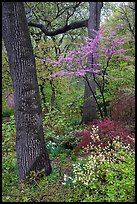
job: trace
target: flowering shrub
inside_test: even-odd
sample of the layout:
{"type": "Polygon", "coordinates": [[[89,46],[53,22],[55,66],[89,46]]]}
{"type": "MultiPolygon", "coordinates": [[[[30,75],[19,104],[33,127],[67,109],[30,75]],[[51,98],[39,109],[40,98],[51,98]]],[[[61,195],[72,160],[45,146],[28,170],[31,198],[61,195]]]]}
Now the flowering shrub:
{"type": "MultiPolygon", "coordinates": [[[[108,63],[112,60],[113,61],[117,60],[117,61],[122,59],[127,60],[131,59],[131,57],[124,54],[126,54],[128,50],[129,49],[123,49],[123,45],[128,41],[125,37],[119,38],[118,38],[116,33],[115,32],[111,30],[107,34],[105,27],[101,27],[98,31],[92,30],[96,33],[94,34],[96,35],[94,39],[92,39],[88,37],[86,38],[86,42],[84,43],[79,44],[78,49],[76,49],[67,53],[66,54],[64,58],[63,54],[59,56],[59,59],[55,62],[48,58],[43,61],[45,61],[54,65],[55,66],[59,66],[65,68],[65,69],[50,75],[50,77],[56,77],[68,76],[70,75],[83,77],[87,73],[100,74],[106,74],[106,68],[107,70],[106,63],[108,63]],[[99,59],[99,63],[95,62],[88,62],[88,56],[92,54],[95,60],[99,59]],[[87,61],[89,66],[87,68],[87,61]],[[99,48],[98,50],[98,46],[99,44],[99,48]]],[[[105,75],[105,77],[111,78],[111,76],[107,75],[108,76],[105,75]]]]}
{"type": "MultiPolygon", "coordinates": [[[[128,147],[127,148],[123,146],[121,142],[117,142],[119,141],[117,139],[113,141],[113,145],[114,149],[113,150],[111,149],[110,151],[110,145],[102,151],[102,149],[100,148],[96,148],[95,147],[94,152],[87,157],[83,158],[79,158],[79,163],[73,165],[73,170],[75,177],[74,175],[73,183],[82,182],[82,184],[88,186],[92,180],[93,183],[96,179],[96,176],[99,177],[99,175],[97,176],[96,174],[98,170],[100,165],[104,164],[107,162],[108,164],[112,162],[116,162],[118,163],[126,160],[125,157],[120,155],[119,153],[121,153],[120,150],[121,148],[123,151],[127,151],[128,147]]],[[[85,148],[87,152],[88,152],[90,148],[85,148]]]]}
{"type": "Polygon", "coordinates": [[[130,199],[134,197],[135,177],[135,167],[134,152],[132,152],[121,142],[119,137],[113,138],[112,144],[110,144],[102,151],[102,147],[93,147],[93,145],[89,145],[89,147],[84,149],[88,152],[91,148],[93,150],[91,154],[86,157],[82,158],[78,158],[77,162],[73,166],[73,173],[71,177],[64,174],[64,181],[61,185],[69,185],[73,187],[76,191],[81,189],[80,193],[83,199],[82,201],[109,201],[109,202],[117,200],[118,201],[124,201],[130,199]]]}
{"type": "MultiPolygon", "coordinates": [[[[134,202],[135,190],[135,157],[134,152],[128,150],[128,146],[126,147],[119,137],[114,138],[112,144],[108,142],[108,146],[102,150],[101,146],[95,146],[94,144],[90,144],[84,151],[91,154],[83,158],[76,157],[72,154],[68,154],[62,149],[58,149],[56,143],[48,141],[47,144],[48,151],[50,151],[50,157],[52,164],[52,171],[51,175],[41,177],[39,181],[35,180],[37,174],[32,177],[34,184],[23,184],[18,182],[17,165],[15,150],[15,120],[12,115],[9,122],[4,122],[2,125],[2,133],[3,137],[2,146],[2,165],[2,173],[3,201],[6,202],[10,201],[21,202],[61,202],[114,202],[119,201],[121,202],[130,201],[134,202]],[[64,174],[64,179],[62,178],[64,174]]],[[[98,137],[97,133],[100,129],[95,126],[92,126],[92,132],[98,137]]]]}
{"type": "Polygon", "coordinates": [[[107,79],[119,80],[123,80],[123,78],[115,77],[109,74],[108,68],[112,66],[113,68],[115,64],[112,64],[114,61],[119,62],[122,60],[127,61],[131,61],[134,59],[130,56],[127,56],[127,52],[130,50],[124,48],[124,46],[128,41],[129,40],[125,37],[118,38],[117,33],[111,30],[107,31],[105,27],[101,27],[98,31],[93,30],[94,33],[95,31],[95,37],[94,39],[88,38],[85,39],[85,43],[82,43],[77,46],[75,46],[75,49],[65,54],[61,54],[59,57],[57,61],[55,61],[55,62],[48,58],[46,59],[42,59],[42,62],[43,61],[50,64],[55,67],[58,66],[60,67],[60,71],[54,73],[49,76],[49,78],[52,77],[56,79],[60,77],[67,77],[69,76],[82,77],[88,84],[91,94],[94,98],[96,102],[101,118],[103,118],[107,116],[108,115],[107,110],[107,108],[105,104],[105,98],[104,96],[106,83],[107,79]],[[100,108],[96,94],[93,94],[94,92],[93,88],[91,87],[89,82],[91,77],[92,75],[94,80],[96,84],[100,94],[101,94],[101,99],[103,103],[103,109],[100,108]],[[89,60],[89,56],[94,59],[95,60],[89,60]]]}
{"type": "Polygon", "coordinates": [[[115,139],[118,135],[120,139],[125,145],[127,145],[129,144],[131,149],[134,149],[134,138],[130,131],[128,130],[118,123],[110,120],[106,118],[107,119],[99,120],[98,120],[93,123],[89,124],[89,125],[84,132],[78,132],[76,133],[76,137],[77,137],[81,140],[80,144],[75,147],[75,154],[77,155],[79,150],[87,148],[92,145],[93,149],[95,148],[93,147],[99,147],[99,146],[103,149],[109,145],[110,143],[112,146],[113,139],[115,139]]]}

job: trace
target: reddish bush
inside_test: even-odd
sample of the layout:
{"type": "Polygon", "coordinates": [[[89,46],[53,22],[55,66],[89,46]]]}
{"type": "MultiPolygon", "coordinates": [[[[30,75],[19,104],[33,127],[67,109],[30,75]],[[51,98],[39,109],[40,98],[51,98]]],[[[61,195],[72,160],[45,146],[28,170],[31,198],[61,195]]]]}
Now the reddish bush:
{"type": "Polygon", "coordinates": [[[122,142],[126,145],[128,145],[129,144],[131,149],[134,149],[134,135],[128,130],[124,127],[118,123],[109,119],[105,118],[107,119],[94,121],[94,123],[90,123],[86,129],[85,131],[76,133],[76,137],[79,137],[81,141],[80,144],[75,147],[75,154],[77,155],[79,150],[82,149],[86,148],[88,145],[93,144],[96,146],[100,145],[101,148],[103,148],[107,146],[109,141],[110,145],[111,144],[113,139],[119,136],[122,142]],[[93,129],[94,127],[98,127],[96,133],[93,129]],[[90,137],[93,135],[95,137],[90,137]],[[94,131],[94,133],[92,132],[94,131]],[[99,136],[99,140],[98,138],[99,136]]]}
{"type": "Polygon", "coordinates": [[[113,101],[111,103],[111,119],[115,121],[117,121],[123,124],[125,124],[132,125],[134,129],[135,119],[135,96],[132,94],[130,94],[126,93],[126,88],[125,86],[125,90],[121,89],[117,91],[117,94],[113,101]]]}

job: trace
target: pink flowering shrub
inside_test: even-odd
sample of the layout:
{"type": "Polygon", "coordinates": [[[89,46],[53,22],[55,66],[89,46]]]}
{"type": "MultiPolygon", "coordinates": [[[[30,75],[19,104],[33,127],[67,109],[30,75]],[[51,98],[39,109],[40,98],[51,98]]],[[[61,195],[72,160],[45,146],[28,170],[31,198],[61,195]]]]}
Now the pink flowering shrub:
{"type": "Polygon", "coordinates": [[[75,49],[65,54],[65,57],[62,53],[59,57],[57,61],[55,61],[55,62],[48,58],[46,59],[41,59],[46,63],[50,63],[51,65],[56,67],[60,67],[60,70],[50,75],[49,78],[52,77],[55,79],[59,77],[67,77],[71,75],[77,77],[81,77],[87,82],[91,92],[96,102],[101,118],[107,117],[108,115],[107,107],[106,106],[104,93],[105,91],[106,79],[121,80],[123,80],[123,78],[119,78],[109,75],[108,68],[113,66],[112,62],[116,60],[117,61],[123,60],[126,61],[126,60],[130,61],[132,58],[126,54],[129,50],[124,48],[124,44],[128,42],[128,40],[124,37],[118,37],[116,32],[109,30],[108,31],[103,27],[97,31],[93,30],[94,33],[95,31],[95,37],[94,39],[88,38],[85,39],[85,42],[75,46],[75,49]],[[93,90],[89,82],[89,81],[92,75],[94,77],[93,78],[101,95],[101,99],[103,103],[103,108],[100,107],[96,94],[93,94],[93,90]]]}
{"type": "Polygon", "coordinates": [[[80,144],[76,146],[74,150],[76,155],[77,155],[80,149],[84,150],[85,149],[89,146],[91,145],[97,147],[99,147],[98,146],[102,148],[102,150],[110,144],[111,144],[113,140],[117,137],[122,141],[125,146],[129,145],[131,149],[134,149],[135,146],[134,141],[134,135],[128,130],[118,123],[110,120],[111,119],[106,118],[102,120],[97,120],[92,123],[91,122],[85,130],[86,131],[81,132],[77,132],[75,136],[79,138],[81,140],[80,144]]]}
{"type": "Polygon", "coordinates": [[[50,77],[56,78],[59,77],[72,75],[75,76],[83,77],[88,73],[105,75],[105,77],[110,77],[112,77],[107,74],[107,76],[106,76],[106,72],[110,61],[119,60],[123,59],[127,60],[131,58],[130,56],[125,55],[128,50],[129,49],[123,49],[123,45],[127,42],[127,39],[123,37],[124,38],[118,38],[116,32],[112,31],[110,31],[106,35],[106,31],[104,27],[101,27],[98,32],[94,30],[93,31],[96,35],[94,39],[92,39],[88,37],[85,39],[85,43],[80,43],[78,47],[74,50],[67,53],[66,52],[65,58],[62,53],[57,60],[55,62],[48,58],[43,61],[47,62],[54,65],[52,66],[59,66],[63,68],[64,69],[60,71],[50,75],[50,77]],[[89,55],[92,55],[94,59],[94,62],[90,62],[88,61],[89,55]]]}

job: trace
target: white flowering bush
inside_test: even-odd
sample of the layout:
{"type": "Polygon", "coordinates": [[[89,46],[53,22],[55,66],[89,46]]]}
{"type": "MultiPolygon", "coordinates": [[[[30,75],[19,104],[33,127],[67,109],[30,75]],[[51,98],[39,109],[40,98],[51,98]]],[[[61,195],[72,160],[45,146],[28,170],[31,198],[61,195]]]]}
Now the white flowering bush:
{"type": "MultiPolygon", "coordinates": [[[[74,183],[78,182],[76,181],[80,181],[84,184],[87,185],[91,182],[95,180],[95,173],[98,168],[99,165],[103,164],[107,161],[109,162],[107,163],[116,162],[121,159],[121,160],[125,161],[124,156],[121,156],[122,152],[129,150],[129,146],[124,146],[124,145],[118,136],[110,143],[108,141],[108,146],[106,147],[104,147],[103,151],[102,148],[100,146],[96,147],[96,145],[90,143],[85,149],[84,147],[84,152],[88,153],[90,152],[89,156],[88,156],[85,158],[79,158],[79,162],[76,164],[74,164],[74,168],[73,171],[75,176],[73,182],[74,183]]],[[[96,134],[91,134],[92,139],[95,141],[95,136],[98,141],[99,139],[99,135],[94,132],[96,134]]]]}
{"type": "MultiPolygon", "coordinates": [[[[65,185],[71,185],[76,191],[80,189],[81,196],[84,201],[115,201],[115,199],[121,201],[126,199],[130,199],[130,196],[134,198],[134,190],[135,178],[134,180],[135,171],[134,162],[135,164],[134,156],[134,152],[130,151],[130,147],[124,145],[119,136],[116,136],[110,144],[108,141],[108,145],[102,150],[102,147],[90,143],[87,147],[82,150],[87,153],[86,156],[78,158],[76,163],[73,166],[73,172],[72,176],[64,175],[64,180],[62,184],[65,185]],[[127,191],[129,193],[123,193],[127,191]]],[[[99,137],[95,128],[94,129],[91,135],[92,139],[96,142],[95,137],[99,140],[99,137]]]]}
{"type": "Polygon", "coordinates": [[[92,156],[87,157],[89,158],[84,160],[83,159],[79,159],[79,163],[73,165],[73,169],[74,177],[73,181],[74,187],[76,183],[80,184],[81,182],[81,186],[83,184],[87,186],[88,186],[90,182],[95,180],[95,174],[94,174],[96,166],[96,158],[91,155],[92,156]]]}

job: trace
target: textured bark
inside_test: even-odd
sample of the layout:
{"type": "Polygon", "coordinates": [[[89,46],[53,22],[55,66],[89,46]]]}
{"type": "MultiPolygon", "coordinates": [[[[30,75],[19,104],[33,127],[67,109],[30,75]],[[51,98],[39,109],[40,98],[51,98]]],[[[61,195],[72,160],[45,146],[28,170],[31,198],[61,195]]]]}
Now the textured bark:
{"type": "MultiPolygon", "coordinates": [[[[97,105],[92,93],[88,84],[86,80],[85,82],[84,100],[83,114],[82,121],[82,122],[87,124],[88,122],[92,121],[97,118],[97,109],[96,111],[97,105]]],[[[95,33],[92,31],[94,30],[92,29],[97,30],[99,29],[100,21],[101,7],[102,9],[103,3],[101,2],[89,2],[89,8],[90,14],[88,22],[88,34],[90,38],[94,38],[95,37],[95,33]]],[[[89,81],[88,79],[88,81],[95,95],[96,85],[96,84],[93,78],[92,74],[88,74],[89,81]]],[[[91,54],[88,58],[88,64],[96,63],[95,60],[91,54]]],[[[91,69],[91,66],[90,67],[91,69]]]]}
{"type": "Polygon", "coordinates": [[[2,25],[3,37],[8,57],[10,67],[11,75],[14,91],[15,104],[16,114],[16,149],[18,168],[18,172],[20,180],[25,180],[27,175],[29,175],[31,170],[38,171],[44,169],[47,176],[51,173],[51,166],[50,162],[46,148],[44,137],[42,122],[42,111],[40,102],[40,98],[37,79],[36,70],[35,60],[32,47],[24,9],[23,2],[2,2],[2,25]]]}

